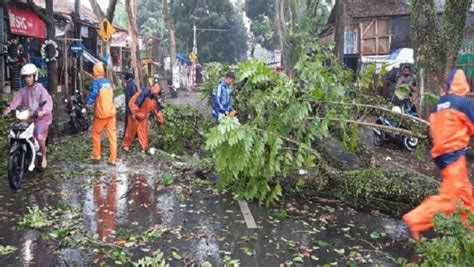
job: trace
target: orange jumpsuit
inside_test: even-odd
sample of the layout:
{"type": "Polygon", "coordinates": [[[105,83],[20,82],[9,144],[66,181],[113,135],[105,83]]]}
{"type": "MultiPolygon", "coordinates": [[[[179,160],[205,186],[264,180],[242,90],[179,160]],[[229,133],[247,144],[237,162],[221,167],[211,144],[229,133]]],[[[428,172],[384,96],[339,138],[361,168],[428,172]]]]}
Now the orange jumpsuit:
{"type": "Polygon", "coordinates": [[[436,164],[440,170],[442,180],[438,195],[429,197],[413,210],[403,216],[403,219],[408,226],[414,239],[419,241],[419,233],[433,228],[433,218],[436,213],[443,212],[448,215],[457,210],[460,203],[466,208],[473,210],[472,186],[469,179],[465,154],[470,140],[470,136],[474,134],[474,106],[465,96],[470,90],[465,74],[462,70],[453,70],[450,74],[445,88],[435,110],[430,116],[430,127],[433,144],[431,154],[436,164]]]}
{"type": "Polygon", "coordinates": [[[125,137],[123,141],[123,146],[125,150],[128,150],[137,135],[140,144],[143,150],[147,150],[149,145],[148,138],[148,123],[149,113],[152,112],[155,114],[155,118],[158,123],[162,126],[164,123],[164,117],[162,112],[158,111],[157,102],[155,99],[148,97],[147,96],[141,106],[137,106],[136,102],[141,93],[142,92],[137,92],[131,99],[128,104],[130,109],[131,113],[128,117],[128,119],[125,137]],[[134,115],[136,119],[133,118],[134,115]]]}
{"type": "Polygon", "coordinates": [[[114,103],[113,89],[110,81],[104,77],[105,71],[102,63],[98,63],[94,65],[93,71],[96,79],[95,79],[92,85],[92,90],[87,102],[88,105],[92,105],[94,102],[96,103],[94,120],[92,130],[93,154],[93,160],[100,160],[101,156],[101,137],[102,133],[105,129],[109,141],[110,149],[110,156],[108,162],[115,165],[117,157],[116,121],[116,109],[114,103]]]}

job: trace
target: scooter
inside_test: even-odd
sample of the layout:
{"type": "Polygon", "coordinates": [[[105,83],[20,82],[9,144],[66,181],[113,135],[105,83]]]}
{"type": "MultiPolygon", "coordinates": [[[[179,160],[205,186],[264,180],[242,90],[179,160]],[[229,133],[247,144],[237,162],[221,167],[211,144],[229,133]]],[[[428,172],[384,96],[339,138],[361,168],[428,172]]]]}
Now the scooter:
{"type": "Polygon", "coordinates": [[[35,125],[34,121],[38,116],[38,111],[46,104],[46,100],[39,105],[38,110],[32,111],[27,109],[25,110],[14,110],[16,119],[16,121],[11,125],[9,133],[10,146],[8,164],[8,179],[10,187],[16,190],[20,188],[23,179],[26,171],[32,172],[36,167],[40,166],[42,158],[38,141],[34,137],[34,131],[35,125]]]}
{"type": "Polygon", "coordinates": [[[69,123],[72,129],[74,134],[84,131],[88,130],[90,126],[90,121],[82,92],[75,90],[75,93],[69,99],[67,98],[65,99],[66,107],[69,117],[69,123]]]}
{"type": "MultiPolygon", "coordinates": [[[[402,135],[402,134],[385,131],[375,128],[373,128],[373,142],[375,146],[381,146],[388,142],[394,142],[402,145],[409,151],[415,150],[418,144],[418,139],[414,137],[402,135]]],[[[381,125],[392,127],[405,128],[400,123],[386,118],[382,116],[379,116],[375,123],[381,125]]],[[[402,110],[402,108],[398,106],[394,106],[392,109],[393,112],[399,113],[403,113],[409,115],[415,115],[414,111],[411,108],[402,110]]],[[[415,120],[414,123],[418,123],[415,120]]]]}

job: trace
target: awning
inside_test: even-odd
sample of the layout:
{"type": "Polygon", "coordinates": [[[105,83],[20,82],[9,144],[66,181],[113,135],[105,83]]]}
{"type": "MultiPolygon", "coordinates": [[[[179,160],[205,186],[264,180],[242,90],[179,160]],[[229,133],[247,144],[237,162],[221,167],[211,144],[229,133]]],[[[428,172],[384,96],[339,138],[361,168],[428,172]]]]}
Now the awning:
{"type": "Polygon", "coordinates": [[[9,7],[8,10],[9,15],[10,27],[12,33],[17,35],[21,35],[39,38],[41,39],[45,39],[45,34],[46,28],[45,24],[35,13],[25,10],[14,7],[9,7]]]}

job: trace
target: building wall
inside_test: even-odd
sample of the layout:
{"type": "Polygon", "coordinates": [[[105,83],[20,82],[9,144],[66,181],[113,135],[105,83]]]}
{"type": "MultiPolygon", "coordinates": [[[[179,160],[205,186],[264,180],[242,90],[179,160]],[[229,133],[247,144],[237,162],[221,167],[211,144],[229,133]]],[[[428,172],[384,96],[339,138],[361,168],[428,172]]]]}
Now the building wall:
{"type": "Polygon", "coordinates": [[[390,27],[390,31],[392,38],[390,50],[392,51],[397,49],[402,48],[412,47],[411,36],[411,27],[410,23],[411,21],[409,16],[405,16],[401,17],[392,17],[389,19],[390,27]]]}

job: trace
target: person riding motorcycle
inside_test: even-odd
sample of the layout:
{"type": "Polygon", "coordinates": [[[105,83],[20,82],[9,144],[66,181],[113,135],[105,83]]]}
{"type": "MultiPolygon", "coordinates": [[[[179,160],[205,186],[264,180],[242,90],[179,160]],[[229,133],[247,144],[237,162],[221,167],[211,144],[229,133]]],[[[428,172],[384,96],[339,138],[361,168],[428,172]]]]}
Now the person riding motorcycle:
{"type": "Polygon", "coordinates": [[[53,110],[53,102],[51,96],[41,83],[38,83],[38,68],[33,64],[25,64],[20,71],[21,77],[24,79],[25,87],[18,91],[8,107],[4,111],[4,116],[11,112],[11,111],[20,107],[27,108],[31,110],[37,110],[41,102],[46,101],[46,104],[42,107],[38,113],[38,117],[34,119],[35,127],[34,132],[34,136],[38,141],[42,155],[41,167],[46,168],[48,163],[47,160],[47,153],[46,142],[48,135],[48,129],[52,122],[53,118],[52,114],[53,110]]]}

